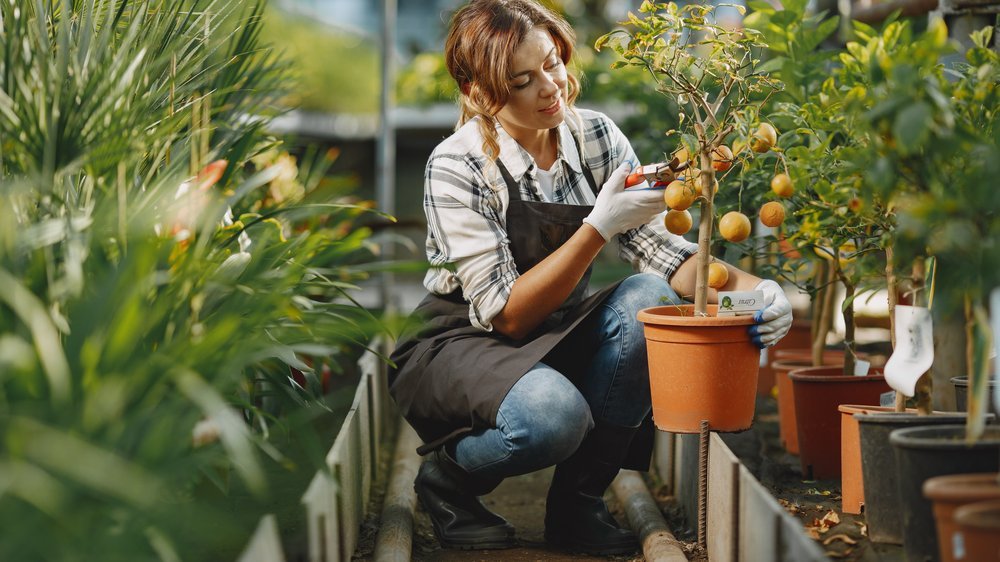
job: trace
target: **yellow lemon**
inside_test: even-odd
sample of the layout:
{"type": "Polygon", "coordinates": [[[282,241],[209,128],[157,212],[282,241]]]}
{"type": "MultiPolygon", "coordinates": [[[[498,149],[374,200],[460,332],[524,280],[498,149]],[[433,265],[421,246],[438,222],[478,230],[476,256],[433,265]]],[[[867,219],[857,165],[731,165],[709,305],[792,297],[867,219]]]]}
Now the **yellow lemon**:
{"type": "Polygon", "coordinates": [[[668,231],[677,235],[682,235],[686,233],[691,229],[693,222],[691,214],[686,210],[669,210],[664,217],[664,224],[668,231]]]}
{"type": "Polygon", "coordinates": [[[720,289],[724,287],[728,281],[729,275],[727,268],[721,263],[715,262],[709,264],[708,279],[708,286],[715,289],[720,289]]]}
{"type": "Polygon", "coordinates": [[[751,224],[747,216],[737,211],[731,211],[722,217],[719,223],[719,232],[725,239],[731,242],[741,242],[749,237],[751,230],[751,224]]]}
{"type": "Polygon", "coordinates": [[[762,223],[769,227],[777,227],[782,223],[786,215],[785,209],[781,203],[776,201],[771,201],[764,204],[759,211],[759,217],[762,223]]]}
{"type": "Polygon", "coordinates": [[[794,187],[790,178],[786,173],[779,173],[774,176],[771,181],[771,188],[774,193],[780,197],[790,197],[794,191],[794,187]]]}
{"type": "Polygon", "coordinates": [[[752,146],[752,151],[759,153],[764,153],[770,150],[777,142],[777,131],[770,123],[761,123],[754,135],[752,146]]]}
{"type": "Polygon", "coordinates": [[[668,185],[664,192],[664,199],[667,206],[671,209],[680,211],[685,210],[693,204],[698,194],[693,182],[675,180],[668,185]]]}
{"type": "Polygon", "coordinates": [[[712,167],[717,171],[724,172],[731,168],[734,157],[732,150],[727,145],[721,145],[712,152],[712,167]]]}

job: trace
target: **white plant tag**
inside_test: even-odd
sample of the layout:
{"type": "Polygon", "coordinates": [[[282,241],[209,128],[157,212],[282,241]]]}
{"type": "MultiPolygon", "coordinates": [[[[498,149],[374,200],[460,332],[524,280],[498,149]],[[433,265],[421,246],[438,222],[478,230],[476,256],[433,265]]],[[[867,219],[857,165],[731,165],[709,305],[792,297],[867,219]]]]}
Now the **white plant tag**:
{"type": "Polygon", "coordinates": [[[865,360],[860,359],[856,359],[854,370],[854,376],[867,376],[870,368],[870,362],[865,360]]]}
{"type": "Polygon", "coordinates": [[[891,407],[895,405],[895,400],[896,392],[891,390],[886,392],[881,393],[879,397],[880,401],[879,405],[883,407],[891,407]]]}
{"type": "Polygon", "coordinates": [[[720,291],[718,294],[718,316],[732,316],[753,315],[763,307],[763,291],[720,291]]]}
{"type": "MultiPolygon", "coordinates": [[[[993,356],[1000,352],[1000,287],[992,290],[990,296],[990,310],[992,311],[991,326],[993,333],[993,341],[994,345],[993,356]]],[[[994,391],[993,398],[995,407],[1000,411],[1000,384],[993,384],[994,391]]],[[[997,370],[997,360],[994,358],[994,369],[997,370]]],[[[1000,378],[1000,375],[994,373],[993,377],[1000,378]]]]}
{"type": "Polygon", "coordinates": [[[885,378],[890,387],[908,397],[913,397],[916,382],[932,365],[934,357],[932,319],[930,312],[927,308],[902,305],[895,305],[895,326],[896,346],[884,369],[885,378]]]}

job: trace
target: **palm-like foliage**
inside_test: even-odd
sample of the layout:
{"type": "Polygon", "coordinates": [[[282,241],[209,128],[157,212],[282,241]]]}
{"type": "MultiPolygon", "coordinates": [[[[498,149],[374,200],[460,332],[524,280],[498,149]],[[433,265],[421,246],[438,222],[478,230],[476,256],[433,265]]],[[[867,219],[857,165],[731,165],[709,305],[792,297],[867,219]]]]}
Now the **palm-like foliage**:
{"type": "Polygon", "coordinates": [[[0,560],[213,559],[244,539],[248,521],[221,516],[194,491],[199,481],[233,472],[240,486],[265,497],[268,483],[264,465],[284,457],[266,440],[276,418],[261,409],[254,379],[268,376],[279,395],[305,405],[316,380],[302,388],[287,383],[288,365],[310,372],[302,356],[328,356],[365,345],[376,320],[346,295],[366,258],[365,231],[350,228],[361,208],[329,201],[263,205],[263,190],[278,174],[271,167],[246,172],[249,158],[274,142],[263,133],[274,99],[281,95],[285,67],[258,43],[260,5],[227,0],[178,2],[165,0],[40,0],[0,4],[0,167],[0,527],[0,560]],[[321,227],[292,230],[292,222],[304,215],[325,214],[321,227]],[[257,210],[226,221],[228,208],[257,210]],[[200,421],[209,428],[193,442],[192,431],[200,421]],[[225,173],[205,163],[226,160],[225,173]]]}

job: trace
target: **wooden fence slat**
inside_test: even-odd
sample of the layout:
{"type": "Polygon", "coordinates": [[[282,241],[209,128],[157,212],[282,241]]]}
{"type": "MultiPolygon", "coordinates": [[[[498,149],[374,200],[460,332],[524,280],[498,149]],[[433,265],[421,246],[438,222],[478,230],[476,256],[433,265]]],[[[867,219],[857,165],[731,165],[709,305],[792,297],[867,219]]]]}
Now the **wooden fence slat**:
{"type": "Polygon", "coordinates": [[[273,514],[268,514],[262,518],[245,549],[238,558],[238,562],[284,562],[285,558],[282,546],[276,518],[273,514]]]}
{"type": "Polygon", "coordinates": [[[340,562],[339,522],[337,512],[336,484],[325,471],[318,471],[301,499],[306,509],[307,521],[309,562],[340,562]]]}
{"type": "Polygon", "coordinates": [[[373,433],[372,429],[369,402],[369,387],[365,381],[361,381],[358,386],[352,407],[356,412],[355,430],[357,443],[356,458],[359,465],[360,487],[360,505],[363,512],[369,501],[374,468],[373,457],[373,433]]]}
{"type": "Polygon", "coordinates": [[[778,560],[781,521],[784,511],[774,499],[769,491],[762,486],[745,467],[740,466],[739,498],[740,496],[739,517],[741,524],[739,530],[739,559],[748,561],[765,560],[778,560]]]}
{"type": "Polygon", "coordinates": [[[717,433],[712,432],[709,439],[707,538],[708,558],[714,562],[736,562],[737,556],[739,497],[739,461],[717,433]]]}
{"type": "Polygon", "coordinates": [[[338,487],[337,500],[339,551],[341,560],[350,560],[357,543],[361,519],[360,490],[361,484],[359,476],[359,447],[357,441],[358,432],[355,426],[357,422],[357,410],[351,409],[346,416],[341,429],[327,457],[327,463],[338,487]]]}

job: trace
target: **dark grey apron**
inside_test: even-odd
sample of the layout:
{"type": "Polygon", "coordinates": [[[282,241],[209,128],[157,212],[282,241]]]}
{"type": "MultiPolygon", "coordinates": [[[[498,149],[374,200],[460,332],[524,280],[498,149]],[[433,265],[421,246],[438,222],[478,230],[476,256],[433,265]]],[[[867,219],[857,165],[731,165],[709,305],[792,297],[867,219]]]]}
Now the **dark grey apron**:
{"type": "MultiPolygon", "coordinates": [[[[514,340],[495,332],[485,332],[471,325],[468,305],[459,290],[447,295],[428,294],[412,313],[422,320],[416,333],[403,335],[390,358],[396,366],[389,369],[389,390],[402,414],[425,444],[417,450],[424,455],[450,440],[474,431],[494,427],[499,406],[513,385],[532,367],[552,352],[563,339],[617,287],[617,283],[583,299],[576,306],[559,308],[531,334],[522,340],[514,340]]],[[[518,186],[500,160],[497,164],[505,181],[509,197],[506,221],[510,247],[518,272],[523,274],[565,243],[579,228],[593,206],[522,200],[518,186]]],[[[649,442],[627,467],[645,470],[648,465],[652,433],[648,432],[649,442]]],[[[585,293],[592,268],[588,269],[567,303],[585,293]]],[[[584,174],[595,195],[598,188],[591,172],[584,162],[584,174]]]]}

